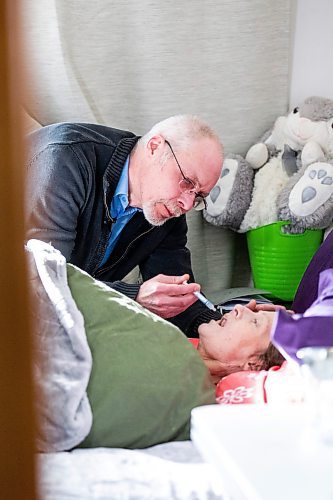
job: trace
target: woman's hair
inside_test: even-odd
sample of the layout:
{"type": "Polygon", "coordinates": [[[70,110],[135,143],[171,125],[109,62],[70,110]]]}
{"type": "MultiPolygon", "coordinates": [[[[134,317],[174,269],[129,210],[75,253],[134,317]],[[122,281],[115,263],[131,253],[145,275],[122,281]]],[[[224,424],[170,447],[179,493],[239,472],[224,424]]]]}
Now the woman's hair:
{"type": "Polygon", "coordinates": [[[285,359],[282,355],[272,343],[270,343],[265,353],[261,354],[258,361],[259,370],[267,370],[272,367],[275,366],[281,366],[285,359]]]}

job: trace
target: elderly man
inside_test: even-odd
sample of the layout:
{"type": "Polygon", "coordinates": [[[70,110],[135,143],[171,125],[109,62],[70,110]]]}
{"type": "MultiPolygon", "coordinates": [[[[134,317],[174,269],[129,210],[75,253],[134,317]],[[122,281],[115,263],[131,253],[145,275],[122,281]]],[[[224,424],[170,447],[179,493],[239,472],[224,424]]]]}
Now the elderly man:
{"type": "Polygon", "coordinates": [[[161,316],[170,319],[189,336],[197,336],[197,328],[202,323],[221,316],[198,302],[193,292],[200,289],[193,276],[189,251],[186,247],[187,235],[186,213],[193,208],[202,209],[205,205],[205,198],[219,178],[223,159],[222,147],[217,135],[207,124],[195,116],[178,115],[157,123],[149,132],[140,138],[132,133],[98,125],[65,123],[48,126],[33,133],[29,138],[30,159],[28,164],[27,217],[28,238],[35,238],[48,242],[61,251],[67,260],[161,316]],[[121,281],[138,264],[143,280],[143,284],[129,284],[121,281]]]}

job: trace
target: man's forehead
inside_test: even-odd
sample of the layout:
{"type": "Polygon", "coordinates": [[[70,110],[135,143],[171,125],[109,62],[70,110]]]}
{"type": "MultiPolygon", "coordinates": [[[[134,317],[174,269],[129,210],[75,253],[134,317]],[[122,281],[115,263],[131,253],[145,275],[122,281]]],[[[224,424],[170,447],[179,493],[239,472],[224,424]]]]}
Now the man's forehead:
{"type": "Polygon", "coordinates": [[[197,192],[206,197],[219,179],[222,167],[221,147],[219,146],[218,142],[209,137],[202,137],[196,140],[192,140],[189,145],[183,153],[183,158],[182,158],[184,173],[195,185],[197,192]]]}

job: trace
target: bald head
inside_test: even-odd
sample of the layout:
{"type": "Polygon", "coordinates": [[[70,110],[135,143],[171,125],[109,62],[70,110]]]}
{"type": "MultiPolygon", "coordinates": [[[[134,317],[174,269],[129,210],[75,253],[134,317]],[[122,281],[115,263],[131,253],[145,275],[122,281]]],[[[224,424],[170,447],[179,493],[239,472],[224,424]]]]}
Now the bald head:
{"type": "Polygon", "coordinates": [[[187,212],[197,205],[197,201],[207,196],[218,180],[221,172],[223,160],[223,149],[217,134],[202,120],[195,116],[189,115],[177,115],[162,121],[153,126],[151,130],[140,139],[130,161],[129,173],[132,202],[143,208],[146,218],[153,224],[161,224],[171,217],[177,217],[187,212]]]}
{"type": "Polygon", "coordinates": [[[197,116],[193,115],[184,114],[182,115],[176,115],[168,118],[157,123],[139,140],[146,144],[153,135],[161,135],[167,139],[179,149],[187,150],[192,142],[204,138],[208,138],[220,145],[221,151],[222,154],[222,146],[219,138],[215,131],[203,120],[197,116]]]}

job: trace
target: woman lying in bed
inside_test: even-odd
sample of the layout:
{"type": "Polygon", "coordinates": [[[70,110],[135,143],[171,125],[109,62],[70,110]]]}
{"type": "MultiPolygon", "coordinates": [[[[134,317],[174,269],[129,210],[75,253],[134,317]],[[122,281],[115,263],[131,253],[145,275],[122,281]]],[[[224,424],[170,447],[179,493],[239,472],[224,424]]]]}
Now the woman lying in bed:
{"type": "Polygon", "coordinates": [[[213,321],[201,327],[198,351],[201,357],[195,352],[182,332],[173,325],[144,309],[135,302],[94,279],[74,266],[68,265],[62,255],[50,245],[31,239],[27,246],[31,260],[31,287],[34,292],[34,312],[37,316],[34,345],[39,348],[36,357],[36,390],[44,396],[38,409],[41,427],[38,439],[38,449],[42,451],[64,451],[79,445],[83,447],[107,446],[112,447],[143,448],[167,441],[189,439],[191,409],[197,406],[215,403],[214,390],[202,358],[215,378],[237,370],[249,368],[261,369],[277,363],[268,355],[273,349],[270,345],[270,338],[280,350],[293,357],[299,347],[314,345],[333,345],[333,269],[321,273],[317,300],[301,315],[291,315],[284,311],[270,313],[250,311],[238,306],[217,323],[213,321]]]}
{"type": "MultiPolygon", "coordinates": [[[[298,349],[305,347],[326,347],[333,346],[333,269],[327,269],[320,273],[317,297],[311,306],[302,314],[291,314],[283,310],[272,312],[264,311],[254,312],[243,306],[238,305],[220,320],[201,325],[199,329],[200,338],[197,347],[198,351],[217,383],[222,376],[224,381],[218,384],[217,395],[222,402],[267,402],[267,389],[264,385],[270,377],[263,372],[258,378],[252,374],[242,374],[229,375],[238,372],[252,370],[265,370],[282,364],[284,359],[280,352],[284,352],[286,359],[300,362],[297,356],[298,349]],[[232,389],[241,388],[252,387],[252,393],[257,392],[256,397],[246,401],[238,396],[236,401],[232,401],[224,396],[226,391],[231,395],[232,389]],[[279,350],[271,342],[272,340],[279,350]]],[[[274,375],[274,391],[281,381],[279,393],[286,387],[286,382],[295,382],[295,364],[284,364],[284,369],[279,372],[278,378],[274,375]]],[[[286,391],[290,394],[286,398],[298,400],[302,399],[302,379],[294,392],[286,391]]],[[[247,394],[246,389],[242,395],[247,394]]]]}
{"type": "Polygon", "coordinates": [[[199,328],[199,340],[193,339],[192,343],[196,346],[198,351],[209,370],[215,383],[224,376],[234,372],[245,370],[268,370],[271,366],[281,365],[284,359],[278,350],[271,344],[270,337],[275,312],[269,311],[263,311],[255,312],[247,307],[237,304],[232,311],[223,315],[220,320],[202,324],[199,328]]]}

